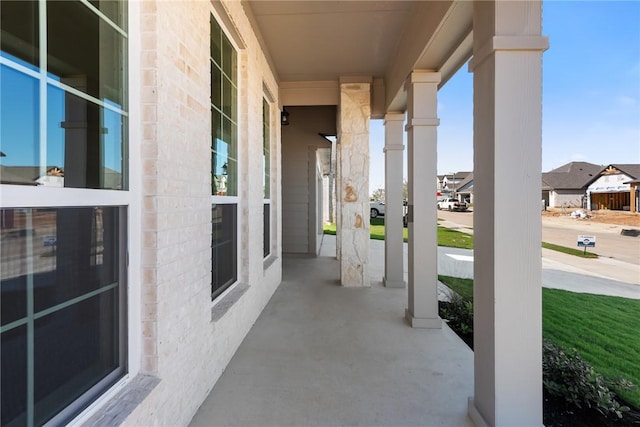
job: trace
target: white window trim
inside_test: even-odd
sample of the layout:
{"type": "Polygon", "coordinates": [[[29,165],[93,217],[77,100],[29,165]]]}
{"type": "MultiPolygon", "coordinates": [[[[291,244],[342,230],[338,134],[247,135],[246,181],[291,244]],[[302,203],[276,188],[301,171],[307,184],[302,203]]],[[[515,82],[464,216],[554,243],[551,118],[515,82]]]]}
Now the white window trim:
{"type": "MultiPolygon", "coordinates": [[[[46,111],[46,96],[48,84],[58,87],[100,106],[129,117],[128,124],[128,190],[91,189],[85,188],[61,188],[41,186],[0,185],[0,208],[37,208],[46,207],[57,208],[95,206],[99,207],[118,206],[127,208],[127,242],[126,249],[128,257],[126,292],[127,345],[126,368],[124,376],[105,391],[84,410],[68,423],[71,425],[80,425],[98,411],[124,387],[140,371],[141,339],[141,290],[140,286],[141,218],[141,208],[140,197],[133,197],[141,194],[141,158],[130,153],[140,153],[140,112],[137,102],[129,102],[127,112],[115,108],[95,98],[48,78],[46,69],[47,53],[46,49],[40,49],[40,71],[36,72],[5,58],[0,58],[0,63],[39,80],[40,102],[40,111],[46,111]]],[[[132,25],[139,21],[140,7],[139,2],[129,2],[127,13],[129,23],[127,40],[128,70],[127,96],[131,100],[140,100],[140,79],[138,74],[131,71],[140,69],[140,34],[136,25],[132,25]]],[[[47,114],[40,114],[40,163],[46,165],[46,140],[47,114]]],[[[46,25],[40,18],[39,29],[39,46],[46,46],[46,25]]],[[[81,2],[101,18],[106,18],[89,3],[83,0],[81,2]]],[[[38,7],[41,16],[46,6],[42,1],[38,7]]],[[[113,27],[113,22],[107,18],[107,23],[113,27]]],[[[122,29],[116,28],[117,32],[123,33],[122,29]]]]}
{"type": "MultiPolygon", "coordinates": [[[[210,14],[216,21],[219,26],[236,52],[236,127],[237,151],[236,155],[238,180],[237,178],[237,196],[223,196],[211,195],[211,205],[235,204],[237,206],[236,217],[236,233],[237,239],[236,246],[236,281],[231,284],[211,301],[211,309],[225,299],[226,296],[242,283],[243,271],[241,260],[242,250],[242,236],[241,234],[243,219],[242,213],[244,205],[240,196],[243,190],[242,183],[240,178],[244,172],[245,166],[240,158],[243,129],[239,125],[241,95],[243,88],[240,72],[241,66],[245,56],[241,54],[245,47],[244,42],[240,39],[239,34],[235,29],[231,30],[232,22],[226,13],[221,3],[217,2],[212,2],[210,6],[210,14]]],[[[211,137],[214,131],[211,130],[211,137]]]]}

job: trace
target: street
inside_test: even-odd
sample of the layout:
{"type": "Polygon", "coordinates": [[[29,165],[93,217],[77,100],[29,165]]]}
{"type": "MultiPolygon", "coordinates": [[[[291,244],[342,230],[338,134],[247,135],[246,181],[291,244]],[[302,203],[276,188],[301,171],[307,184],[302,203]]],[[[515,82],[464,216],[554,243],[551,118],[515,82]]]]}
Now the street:
{"type": "MultiPolygon", "coordinates": [[[[587,220],[573,219],[567,216],[559,218],[542,217],[542,241],[577,249],[577,235],[589,235],[596,236],[596,247],[587,249],[591,252],[597,253],[600,257],[613,259],[640,266],[640,237],[621,236],[620,231],[624,228],[631,228],[626,226],[591,222],[587,220]]],[[[461,212],[438,211],[438,218],[471,229],[465,231],[472,231],[473,225],[473,211],[461,212]]]]}

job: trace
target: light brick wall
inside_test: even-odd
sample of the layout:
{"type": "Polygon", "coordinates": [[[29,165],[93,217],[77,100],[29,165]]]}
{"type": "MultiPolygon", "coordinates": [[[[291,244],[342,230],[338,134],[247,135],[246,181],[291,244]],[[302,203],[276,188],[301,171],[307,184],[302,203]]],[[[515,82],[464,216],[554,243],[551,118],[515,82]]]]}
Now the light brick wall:
{"type": "MultiPolygon", "coordinates": [[[[142,233],[141,283],[130,283],[132,289],[139,285],[142,304],[142,354],[131,354],[141,359],[141,373],[157,376],[161,381],[125,421],[125,425],[186,425],[225,368],[235,351],[281,281],[281,238],[276,235],[278,259],[265,270],[263,266],[262,229],[263,196],[262,175],[256,172],[262,170],[262,101],[264,84],[274,95],[278,93],[276,81],[261,50],[240,2],[224,2],[224,6],[245,47],[239,51],[239,171],[240,199],[239,203],[240,285],[246,290],[221,317],[212,322],[211,281],[211,151],[209,18],[213,9],[208,1],[144,1],[141,6],[141,16],[133,17],[133,25],[140,25],[142,69],[129,71],[140,74],[141,99],[132,99],[131,103],[139,103],[142,116],[142,137],[140,153],[130,153],[142,158],[142,224],[140,229],[132,225],[131,233],[142,233]]],[[[276,230],[281,230],[280,185],[280,123],[272,123],[277,144],[273,148],[272,201],[275,205],[276,230]]]]}

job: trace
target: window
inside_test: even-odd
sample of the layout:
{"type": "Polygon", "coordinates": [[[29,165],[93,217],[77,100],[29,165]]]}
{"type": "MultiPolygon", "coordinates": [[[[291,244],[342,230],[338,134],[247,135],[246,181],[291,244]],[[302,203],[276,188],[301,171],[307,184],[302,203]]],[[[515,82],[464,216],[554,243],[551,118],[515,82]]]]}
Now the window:
{"type": "Polygon", "coordinates": [[[124,374],[125,356],[123,307],[125,297],[121,265],[125,244],[125,209],[116,207],[83,208],[30,208],[1,210],[2,250],[0,254],[2,298],[1,303],[2,360],[1,365],[2,401],[2,425],[41,425],[56,416],[61,423],[68,420],[92,401],[107,385],[111,385],[124,374]],[[72,401],[76,410],[64,410],[72,401]]]}
{"type": "Polygon", "coordinates": [[[271,158],[270,160],[271,151],[270,147],[271,141],[270,134],[271,130],[270,123],[270,106],[266,99],[263,99],[263,176],[264,198],[263,221],[263,256],[266,258],[270,253],[270,249],[271,241],[270,237],[271,233],[270,231],[271,225],[270,216],[271,202],[270,198],[271,190],[270,178],[271,158]]]}
{"type": "Polygon", "coordinates": [[[1,153],[0,183],[6,184],[122,190],[127,188],[126,163],[126,86],[125,81],[126,33],[119,25],[123,24],[124,5],[119,2],[93,2],[100,4],[108,3],[117,23],[106,17],[99,9],[77,1],[47,2],[39,6],[37,2],[13,2],[2,2],[0,74],[2,90],[0,149],[1,153]],[[39,41],[46,38],[47,51],[40,50],[39,41]]]}
{"type": "Polygon", "coordinates": [[[212,300],[237,280],[237,237],[238,169],[237,157],[238,149],[237,126],[237,53],[212,15],[210,19],[211,37],[210,46],[211,78],[212,160],[212,300]]]}
{"type": "Polygon", "coordinates": [[[2,196],[0,211],[0,365],[1,424],[32,427],[48,423],[60,425],[70,421],[125,375],[127,367],[126,276],[128,195],[127,98],[127,14],[125,1],[40,1],[0,1],[0,180],[2,196]]]}

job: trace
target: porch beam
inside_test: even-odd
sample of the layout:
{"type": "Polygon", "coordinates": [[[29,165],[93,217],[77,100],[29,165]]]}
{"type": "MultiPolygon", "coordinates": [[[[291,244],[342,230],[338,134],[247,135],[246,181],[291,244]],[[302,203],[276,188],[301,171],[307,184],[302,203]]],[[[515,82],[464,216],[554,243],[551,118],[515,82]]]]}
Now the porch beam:
{"type": "Polygon", "coordinates": [[[437,116],[437,91],[441,77],[440,73],[427,71],[413,71],[405,83],[407,95],[407,111],[408,181],[409,212],[408,217],[408,306],[406,310],[406,319],[413,328],[441,328],[442,322],[438,314],[437,287],[437,225],[436,202],[437,150],[437,127],[439,123],[437,116]]]}
{"type": "Polygon", "coordinates": [[[404,113],[387,113],[384,118],[385,132],[385,144],[384,148],[385,160],[385,217],[384,221],[385,227],[385,268],[383,282],[386,287],[401,288],[405,287],[403,267],[403,200],[402,196],[403,178],[403,135],[404,113]]]}
{"type": "Polygon", "coordinates": [[[474,74],[474,237],[475,244],[474,281],[474,396],[469,403],[469,412],[476,425],[501,426],[542,426],[542,366],[541,289],[541,224],[540,220],[541,168],[541,96],[542,52],[548,47],[548,40],[541,36],[541,1],[512,2],[484,1],[474,3],[474,56],[469,67],[474,74]],[[505,197],[517,208],[517,214],[503,206],[505,197]]]}

